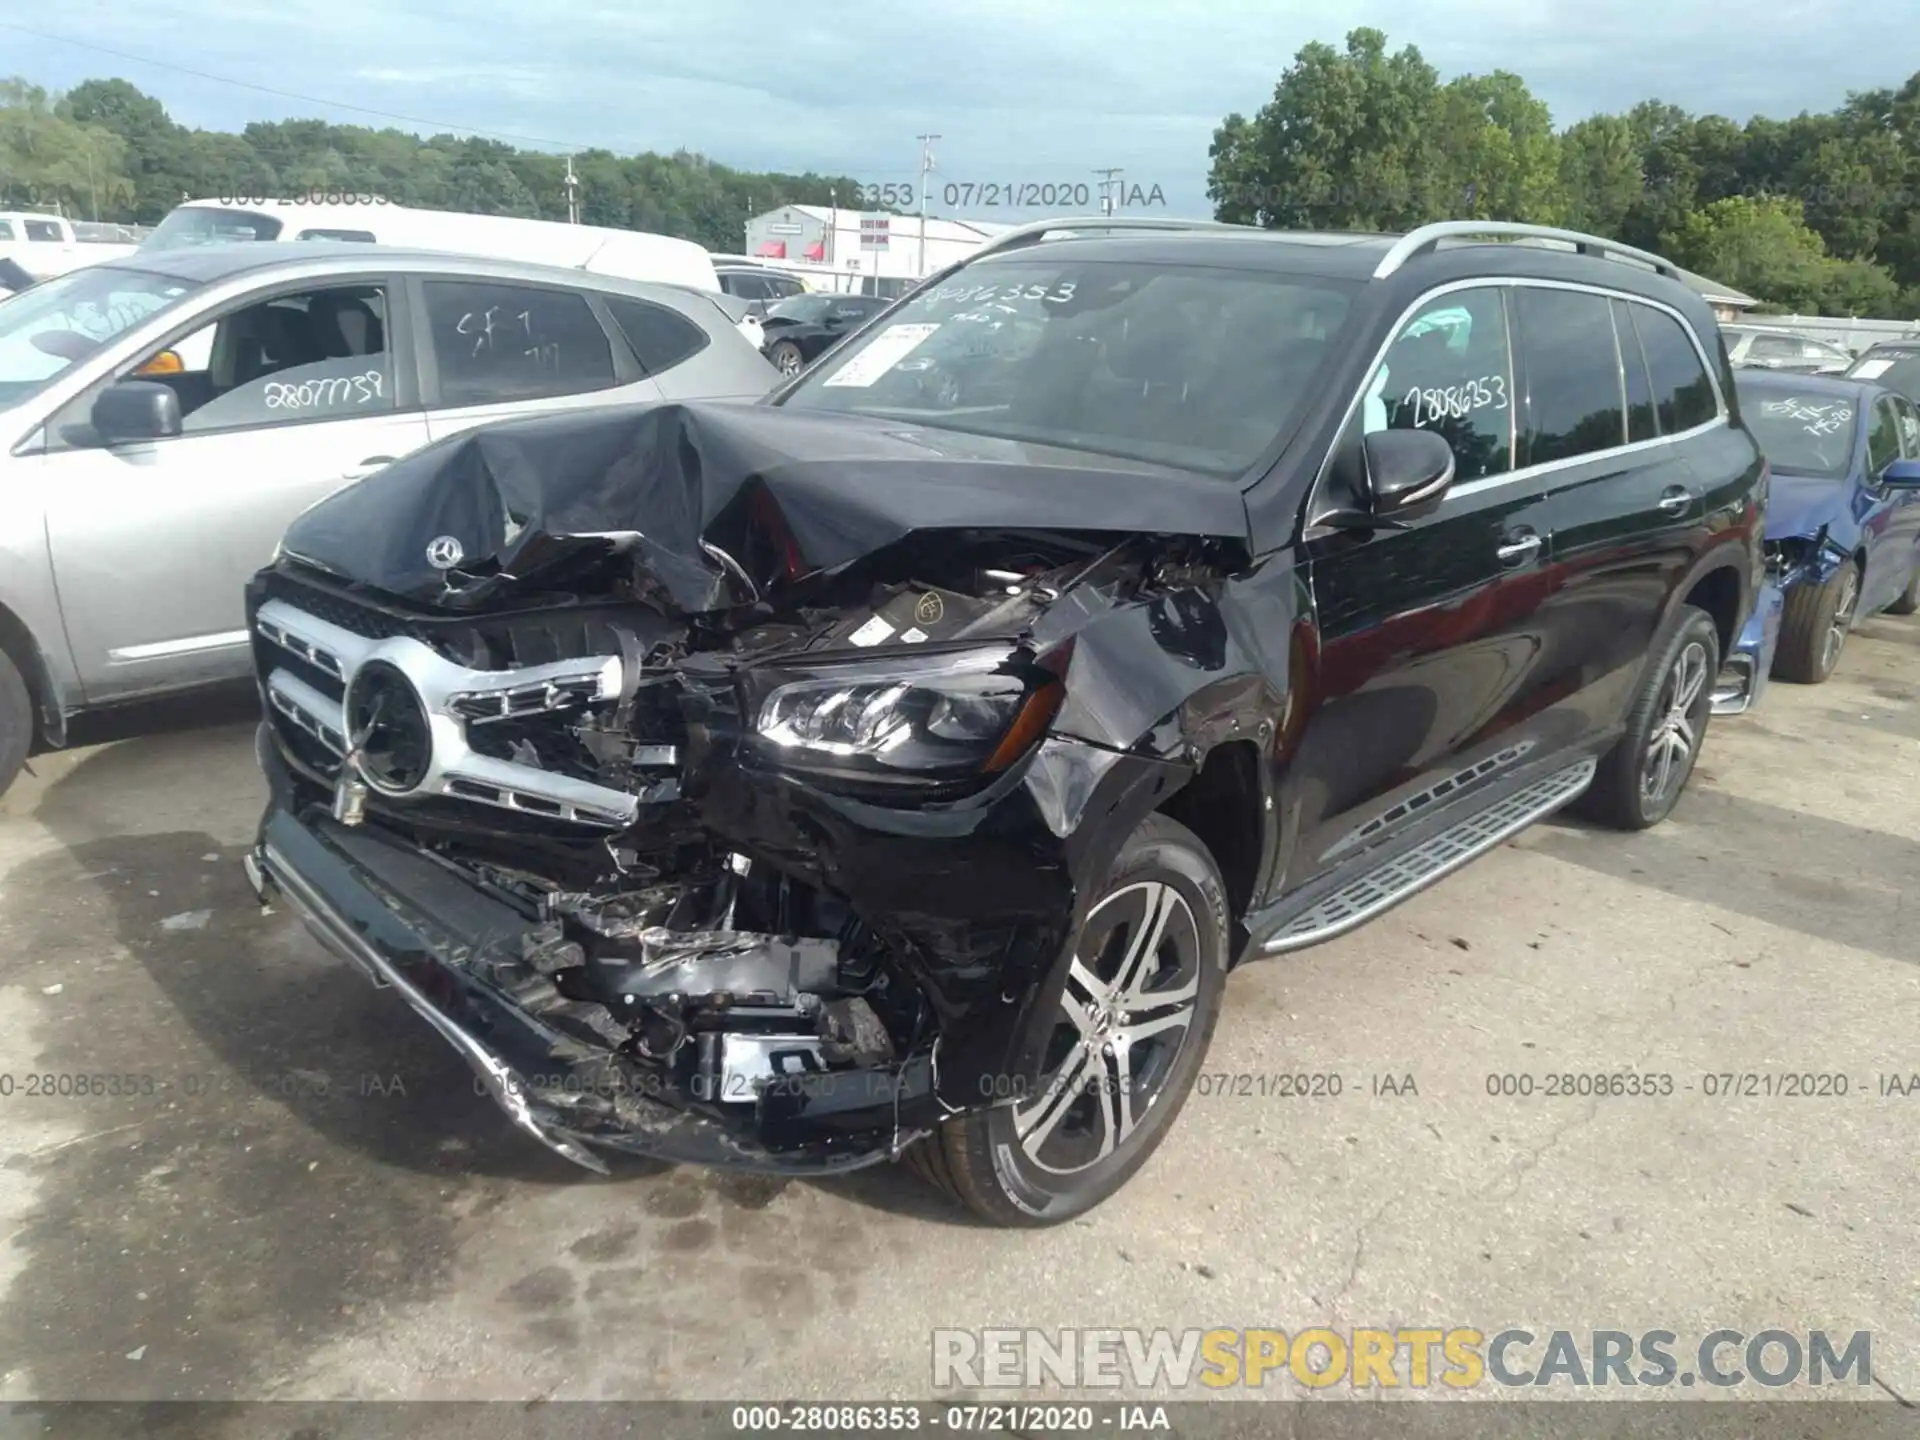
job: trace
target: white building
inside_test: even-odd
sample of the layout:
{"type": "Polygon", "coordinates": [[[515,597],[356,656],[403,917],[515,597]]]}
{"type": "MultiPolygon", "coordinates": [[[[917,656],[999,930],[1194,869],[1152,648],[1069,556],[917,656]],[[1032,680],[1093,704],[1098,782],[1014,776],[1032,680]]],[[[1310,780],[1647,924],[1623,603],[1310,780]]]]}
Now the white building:
{"type": "Polygon", "coordinates": [[[895,297],[920,279],[967,256],[991,238],[1012,227],[1002,224],[903,215],[795,204],[754,217],[745,226],[745,254],[804,275],[828,281],[833,289],[895,297]]]}

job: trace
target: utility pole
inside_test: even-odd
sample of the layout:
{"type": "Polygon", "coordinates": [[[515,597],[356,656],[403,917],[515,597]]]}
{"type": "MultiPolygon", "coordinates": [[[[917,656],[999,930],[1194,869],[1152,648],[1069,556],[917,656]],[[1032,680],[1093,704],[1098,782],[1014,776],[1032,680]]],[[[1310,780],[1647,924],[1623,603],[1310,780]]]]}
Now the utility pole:
{"type": "Polygon", "coordinates": [[[1113,193],[1116,178],[1124,172],[1119,167],[1095,169],[1093,173],[1101,177],[1100,187],[1102,216],[1110,218],[1116,209],[1113,193]]]}
{"type": "Polygon", "coordinates": [[[943,138],[937,134],[921,134],[918,138],[922,146],[919,216],[919,238],[918,277],[924,278],[926,271],[926,225],[928,197],[928,177],[934,165],[930,147],[932,142],[943,138]]]}
{"type": "Polygon", "coordinates": [[[566,160],[566,172],[564,181],[567,197],[568,224],[579,224],[578,186],[579,182],[573,169],[573,158],[570,154],[566,160]]]}

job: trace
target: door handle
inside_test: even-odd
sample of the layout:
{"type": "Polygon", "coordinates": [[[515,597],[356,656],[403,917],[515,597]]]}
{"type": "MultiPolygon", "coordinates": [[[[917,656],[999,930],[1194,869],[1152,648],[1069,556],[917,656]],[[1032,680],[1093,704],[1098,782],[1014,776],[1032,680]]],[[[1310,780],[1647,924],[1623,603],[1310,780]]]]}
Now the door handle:
{"type": "Polygon", "coordinates": [[[1676,516],[1685,512],[1691,504],[1694,498],[1693,493],[1681,487],[1671,487],[1664,492],[1656,503],[1658,509],[1667,514],[1676,516]]]}
{"type": "Polygon", "coordinates": [[[1497,549],[1496,554],[1501,563],[1506,566],[1516,566],[1534,557],[1542,546],[1542,537],[1536,533],[1528,533],[1505,540],[1497,549]]]}
{"type": "Polygon", "coordinates": [[[397,457],[385,455],[364,458],[356,467],[346,472],[346,478],[355,480],[364,478],[378,468],[394,462],[397,457]]]}

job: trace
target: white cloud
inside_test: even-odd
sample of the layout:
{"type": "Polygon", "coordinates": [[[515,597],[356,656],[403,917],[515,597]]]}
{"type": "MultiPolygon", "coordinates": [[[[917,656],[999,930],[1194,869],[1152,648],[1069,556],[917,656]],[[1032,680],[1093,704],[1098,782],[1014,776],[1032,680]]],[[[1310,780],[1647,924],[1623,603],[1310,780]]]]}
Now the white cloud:
{"type": "MultiPolygon", "coordinates": [[[[111,35],[114,48],[261,86],[424,119],[616,150],[693,148],[738,167],[829,171],[877,182],[917,180],[919,132],[938,131],[936,198],[944,181],[1091,179],[1095,166],[1123,166],[1130,181],[1161,184],[1180,210],[1200,209],[1211,130],[1228,111],[1256,111],[1304,42],[1338,45],[1357,24],[1384,29],[1391,47],[1414,43],[1445,75],[1511,69],[1549,103],[1559,124],[1652,97],[1736,118],[1832,108],[1849,89],[1901,83],[1902,63],[1859,37],[1907,32],[1911,0],[1859,0],[1842,25],[1808,0],[1779,0],[1762,25],[1731,16],[1717,0],[1630,0],[1602,11],[1577,0],[1400,0],[1390,7],[1332,0],[1312,12],[1259,0],[1213,0],[1204,8],[1141,0],[918,0],[910,6],[833,7],[825,14],[761,0],[624,8],[602,0],[410,0],[403,6],[369,0],[180,0],[164,18],[117,0],[71,0],[35,24],[82,41],[111,35]]],[[[234,129],[250,120],[315,114],[319,107],[12,34],[9,67],[45,84],[119,73],[162,99],[183,122],[234,129]]],[[[374,118],[338,109],[326,118],[378,124],[374,118]]]]}

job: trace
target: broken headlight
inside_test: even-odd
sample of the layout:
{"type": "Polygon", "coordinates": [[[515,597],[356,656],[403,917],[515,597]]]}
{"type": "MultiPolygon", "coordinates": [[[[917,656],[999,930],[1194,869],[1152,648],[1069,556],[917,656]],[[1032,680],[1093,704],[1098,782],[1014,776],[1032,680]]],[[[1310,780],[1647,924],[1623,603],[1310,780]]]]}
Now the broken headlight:
{"type": "Polygon", "coordinates": [[[755,733],[788,763],[808,768],[838,770],[875,777],[962,778],[1006,769],[1037,741],[1058,708],[1062,687],[1056,674],[1018,653],[996,650],[882,663],[822,666],[800,674],[786,669],[765,679],[756,711],[755,733]]]}

